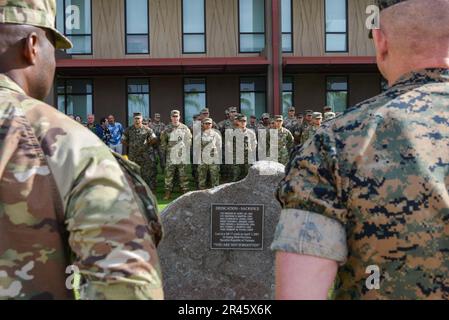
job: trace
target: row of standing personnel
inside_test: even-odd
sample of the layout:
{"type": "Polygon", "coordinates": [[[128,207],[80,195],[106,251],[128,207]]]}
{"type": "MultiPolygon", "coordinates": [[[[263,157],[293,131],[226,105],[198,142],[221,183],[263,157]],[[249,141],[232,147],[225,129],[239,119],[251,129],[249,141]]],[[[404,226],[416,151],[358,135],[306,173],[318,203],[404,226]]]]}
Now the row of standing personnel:
{"type": "MultiPolygon", "coordinates": [[[[201,136],[197,137],[201,144],[201,151],[210,150],[212,158],[215,153],[221,153],[223,164],[211,163],[202,163],[190,165],[196,189],[205,189],[209,186],[214,187],[219,185],[220,181],[237,181],[242,179],[247,175],[249,167],[257,159],[251,159],[250,155],[257,153],[258,138],[262,130],[266,130],[266,149],[269,154],[270,147],[270,128],[278,131],[277,149],[278,153],[278,162],[286,165],[289,159],[289,155],[294,146],[303,144],[320,127],[323,117],[321,113],[307,110],[305,118],[297,117],[295,108],[289,108],[289,116],[284,120],[283,116],[279,115],[272,117],[267,113],[263,114],[259,124],[255,116],[251,116],[249,125],[247,121],[247,117],[238,113],[236,107],[231,107],[226,110],[226,119],[217,124],[209,116],[209,108],[204,108],[194,120],[201,123],[201,136]],[[241,131],[245,136],[243,149],[244,153],[243,163],[236,164],[236,143],[235,139],[230,146],[222,142],[227,129],[236,129],[241,131]],[[233,164],[225,164],[225,148],[233,152],[233,164]]],[[[164,187],[165,191],[164,199],[170,200],[176,179],[179,179],[179,184],[182,194],[190,190],[188,172],[189,164],[173,162],[170,156],[173,148],[181,142],[193,149],[193,124],[189,127],[180,122],[180,111],[172,110],[170,114],[170,122],[167,126],[162,122],[160,114],[155,114],[154,120],[149,123],[145,123],[141,113],[134,113],[134,124],[125,130],[122,139],[123,144],[128,146],[128,158],[140,166],[142,176],[152,190],[156,190],[157,184],[158,162],[165,175],[164,187]],[[175,129],[178,136],[177,140],[171,140],[171,134],[175,129]]],[[[325,110],[326,121],[334,118],[335,114],[325,110]]],[[[191,151],[191,163],[196,163],[193,158],[194,153],[191,151]]]]}

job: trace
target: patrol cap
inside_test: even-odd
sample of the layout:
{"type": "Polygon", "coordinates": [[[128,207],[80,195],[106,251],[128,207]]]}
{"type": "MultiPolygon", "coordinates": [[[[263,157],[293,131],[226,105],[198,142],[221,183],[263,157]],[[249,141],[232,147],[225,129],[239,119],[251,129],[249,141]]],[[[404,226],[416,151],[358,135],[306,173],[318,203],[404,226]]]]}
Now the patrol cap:
{"type": "Polygon", "coordinates": [[[209,114],[210,113],[208,108],[205,108],[201,110],[201,114],[209,114]]]}
{"type": "Polygon", "coordinates": [[[171,116],[180,116],[180,111],[178,110],[172,110],[171,112],[171,116]]]}
{"type": "Polygon", "coordinates": [[[312,110],[306,110],[305,115],[307,116],[312,115],[313,116],[314,111],[312,110]]]}
{"type": "Polygon", "coordinates": [[[301,113],[300,113],[298,114],[297,115],[298,119],[299,117],[302,118],[305,116],[301,113]]]}
{"type": "Polygon", "coordinates": [[[296,111],[296,108],[293,106],[289,107],[288,109],[289,113],[291,111],[296,111]]]}
{"type": "Polygon", "coordinates": [[[263,113],[261,118],[264,119],[269,119],[270,118],[270,114],[266,113],[263,113]]]}
{"type": "Polygon", "coordinates": [[[206,118],[202,120],[202,124],[212,124],[213,122],[211,118],[206,118]]]}
{"type": "Polygon", "coordinates": [[[332,107],[330,106],[324,106],[323,111],[326,112],[332,112],[332,107]]]}
{"type": "Polygon", "coordinates": [[[314,120],[315,119],[322,119],[323,117],[322,118],[322,113],[320,112],[314,112],[312,116],[314,120]]]}
{"type": "Polygon", "coordinates": [[[274,118],[275,121],[283,121],[284,120],[282,115],[275,115],[274,118]]]}
{"type": "Polygon", "coordinates": [[[57,8],[56,10],[56,0],[0,0],[0,24],[11,24],[28,25],[51,30],[55,37],[55,45],[56,49],[69,49],[73,47],[71,41],[59,32],[55,26],[57,8]]]}
{"type": "Polygon", "coordinates": [[[138,117],[143,118],[142,113],[138,112],[134,113],[133,112],[133,116],[134,118],[138,117]]]}
{"type": "Polygon", "coordinates": [[[333,119],[337,116],[336,115],[334,112],[328,112],[324,113],[324,120],[328,120],[333,119]]]}
{"type": "Polygon", "coordinates": [[[239,114],[234,118],[238,121],[247,121],[247,117],[243,114],[239,114]]]}

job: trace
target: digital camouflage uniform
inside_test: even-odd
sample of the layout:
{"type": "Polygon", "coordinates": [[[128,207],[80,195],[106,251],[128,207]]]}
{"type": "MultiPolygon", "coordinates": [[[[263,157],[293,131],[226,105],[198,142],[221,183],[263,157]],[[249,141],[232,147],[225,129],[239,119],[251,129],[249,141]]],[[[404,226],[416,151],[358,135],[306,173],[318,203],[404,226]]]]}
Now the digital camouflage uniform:
{"type": "Polygon", "coordinates": [[[293,129],[298,123],[298,121],[296,117],[292,117],[294,118],[286,118],[284,121],[284,122],[283,126],[291,132],[293,129]]]}
{"type": "MultiPolygon", "coordinates": [[[[87,129],[41,101],[28,97],[20,87],[5,75],[0,74],[0,262],[0,299],[74,299],[73,291],[66,288],[66,281],[70,274],[66,274],[66,268],[72,264],[79,268],[82,280],[81,299],[136,299],[162,298],[161,272],[154,239],[142,207],[121,168],[106,145],[87,129]]],[[[156,202],[149,198],[152,212],[157,210],[156,202]]]]}
{"type": "Polygon", "coordinates": [[[142,177],[152,190],[156,190],[157,166],[157,152],[153,145],[157,143],[157,137],[152,129],[144,125],[140,128],[137,128],[134,124],[126,129],[121,140],[128,146],[128,154],[129,160],[134,162],[140,166],[142,177]]]}
{"type": "MultiPolygon", "coordinates": [[[[220,181],[220,164],[210,164],[202,162],[198,167],[198,171],[199,189],[202,190],[207,189],[207,178],[209,173],[211,183],[211,187],[215,187],[219,185],[220,181]]],[[[202,130],[201,135],[201,154],[205,149],[210,151],[210,157],[212,158],[216,156],[218,153],[221,158],[221,153],[220,153],[222,146],[222,138],[219,132],[215,129],[211,129],[206,131],[202,130]]]]}
{"type": "Polygon", "coordinates": [[[153,146],[156,152],[159,164],[162,170],[166,169],[165,168],[165,158],[163,153],[161,149],[160,142],[161,133],[165,130],[166,125],[162,122],[157,122],[157,123],[154,121],[150,124],[150,128],[153,129],[153,130],[157,137],[158,141],[157,145],[153,146]]]}
{"type": "Polygon", "coordinates": [[[338,282],[335,292],[336,298],[345,299],[449,299],[449,130],[449,69],[427,69],[404,75],[387,91],[348,110],[342,115],[320,128],[314,138],[305,143],[301,151],[295,155],[287,168],[287,175],[278,188],[278,198],[284,208],[275,235],[272,249],[321,257],[339,262],[338,282]],[[380,290],[368,290],[365,281],[372,274],[365,271],[368,266],[378,266],[380,273],[380,290]]]}
{"type": "Polygon", "coordinates": [[[294,145],[294,141],[293,136],[289,130],[283,127],[279,129],[278,130],[278,162],[284,165],[288,163],[290,151],[291,149],[294,145]]]}
{"type": "MultiPolygon", "coordinates": [[[[165,156],[166,161],[165,184],[165,188],[166,192],[170,192],[173,188],[173,182],[176,171],[178,171],[180,182],[180,187],[183,192],[187,192],[189,189],[189,181],[187,172],[188,164],[174,164],[170,156],[173,147],[177,145],[183,143],[186,147],[189,152],[192,141],[192,135],[188,127],[181,123],[176,127],[170,123],[162,133],[161,136],[161,148],[165,156]],[[175,131],[179,137],[175,140],[171,140],[172,135],[175,131]]],[[[177,155],[181,155],[181,152],[177,155]]]]}

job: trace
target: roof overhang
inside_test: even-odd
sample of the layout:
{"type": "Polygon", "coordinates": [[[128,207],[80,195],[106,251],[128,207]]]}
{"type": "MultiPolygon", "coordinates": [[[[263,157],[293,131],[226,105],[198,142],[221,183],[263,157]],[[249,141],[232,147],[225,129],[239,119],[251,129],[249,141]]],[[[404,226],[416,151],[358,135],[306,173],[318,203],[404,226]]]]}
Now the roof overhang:
{"type": "Polygon", "coordinates": [[[372,56],[323,56],[319,57],[284,57],[283,60],[284,73],[318,73],[341,72],[349,73],[350,72],[359,73],[374,72],[378,72],[376,58],[372,56]]]}
{"type": "Polygon", "coordinates": [[[139,76],[150,75],[181,74],[202,74],[225,73],[265,73],[270,62],[264,57],[241,57],[219,58],[211,58],[167,58],[159,59],[155,58],[143,59],[57,59],[57,73],[60,75],[74,76],[99,75],[141,75],[139,76]]]}

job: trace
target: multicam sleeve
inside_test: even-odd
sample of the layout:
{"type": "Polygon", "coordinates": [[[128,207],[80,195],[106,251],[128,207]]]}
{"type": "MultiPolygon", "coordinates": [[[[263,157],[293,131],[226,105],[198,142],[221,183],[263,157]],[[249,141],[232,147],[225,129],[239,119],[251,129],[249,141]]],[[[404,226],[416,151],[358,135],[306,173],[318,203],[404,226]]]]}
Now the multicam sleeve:
{"type": "Polygon", "coordinates": [[[74,258],[73,264],[78,267],[82,279],[81,298],[86,299],[163,299],[160,265],[154,240],[143,210],[139,205],[124,173],[108,148],[92,133],[73,122],[68,121],[51,107],[36,110],[45,114],[30,114],[31,123],[37,123],[43,118],[49,126],[36,125],[36,131],[49,128],[39,134],[45,155],[58,189],[64,207],[66,228],[68,232],[68,244],[74,258]],[[66,124],[61,127],[61,122],[66,124]]]}
{"type": "Polygon", "coordinates": [[[347,256],[347,240],[344,226],[347,219],[347,211],[342,203],[341,196],[341,181],[334,139],[325,132],[321,131],[314,139],[309,139],[293,158],[288,167],[286,176],[279,185],[277,196],[283,208],[271,248],[275,250],[283,251],[326,258],[341,263],[345,263],[347,256]]]}

